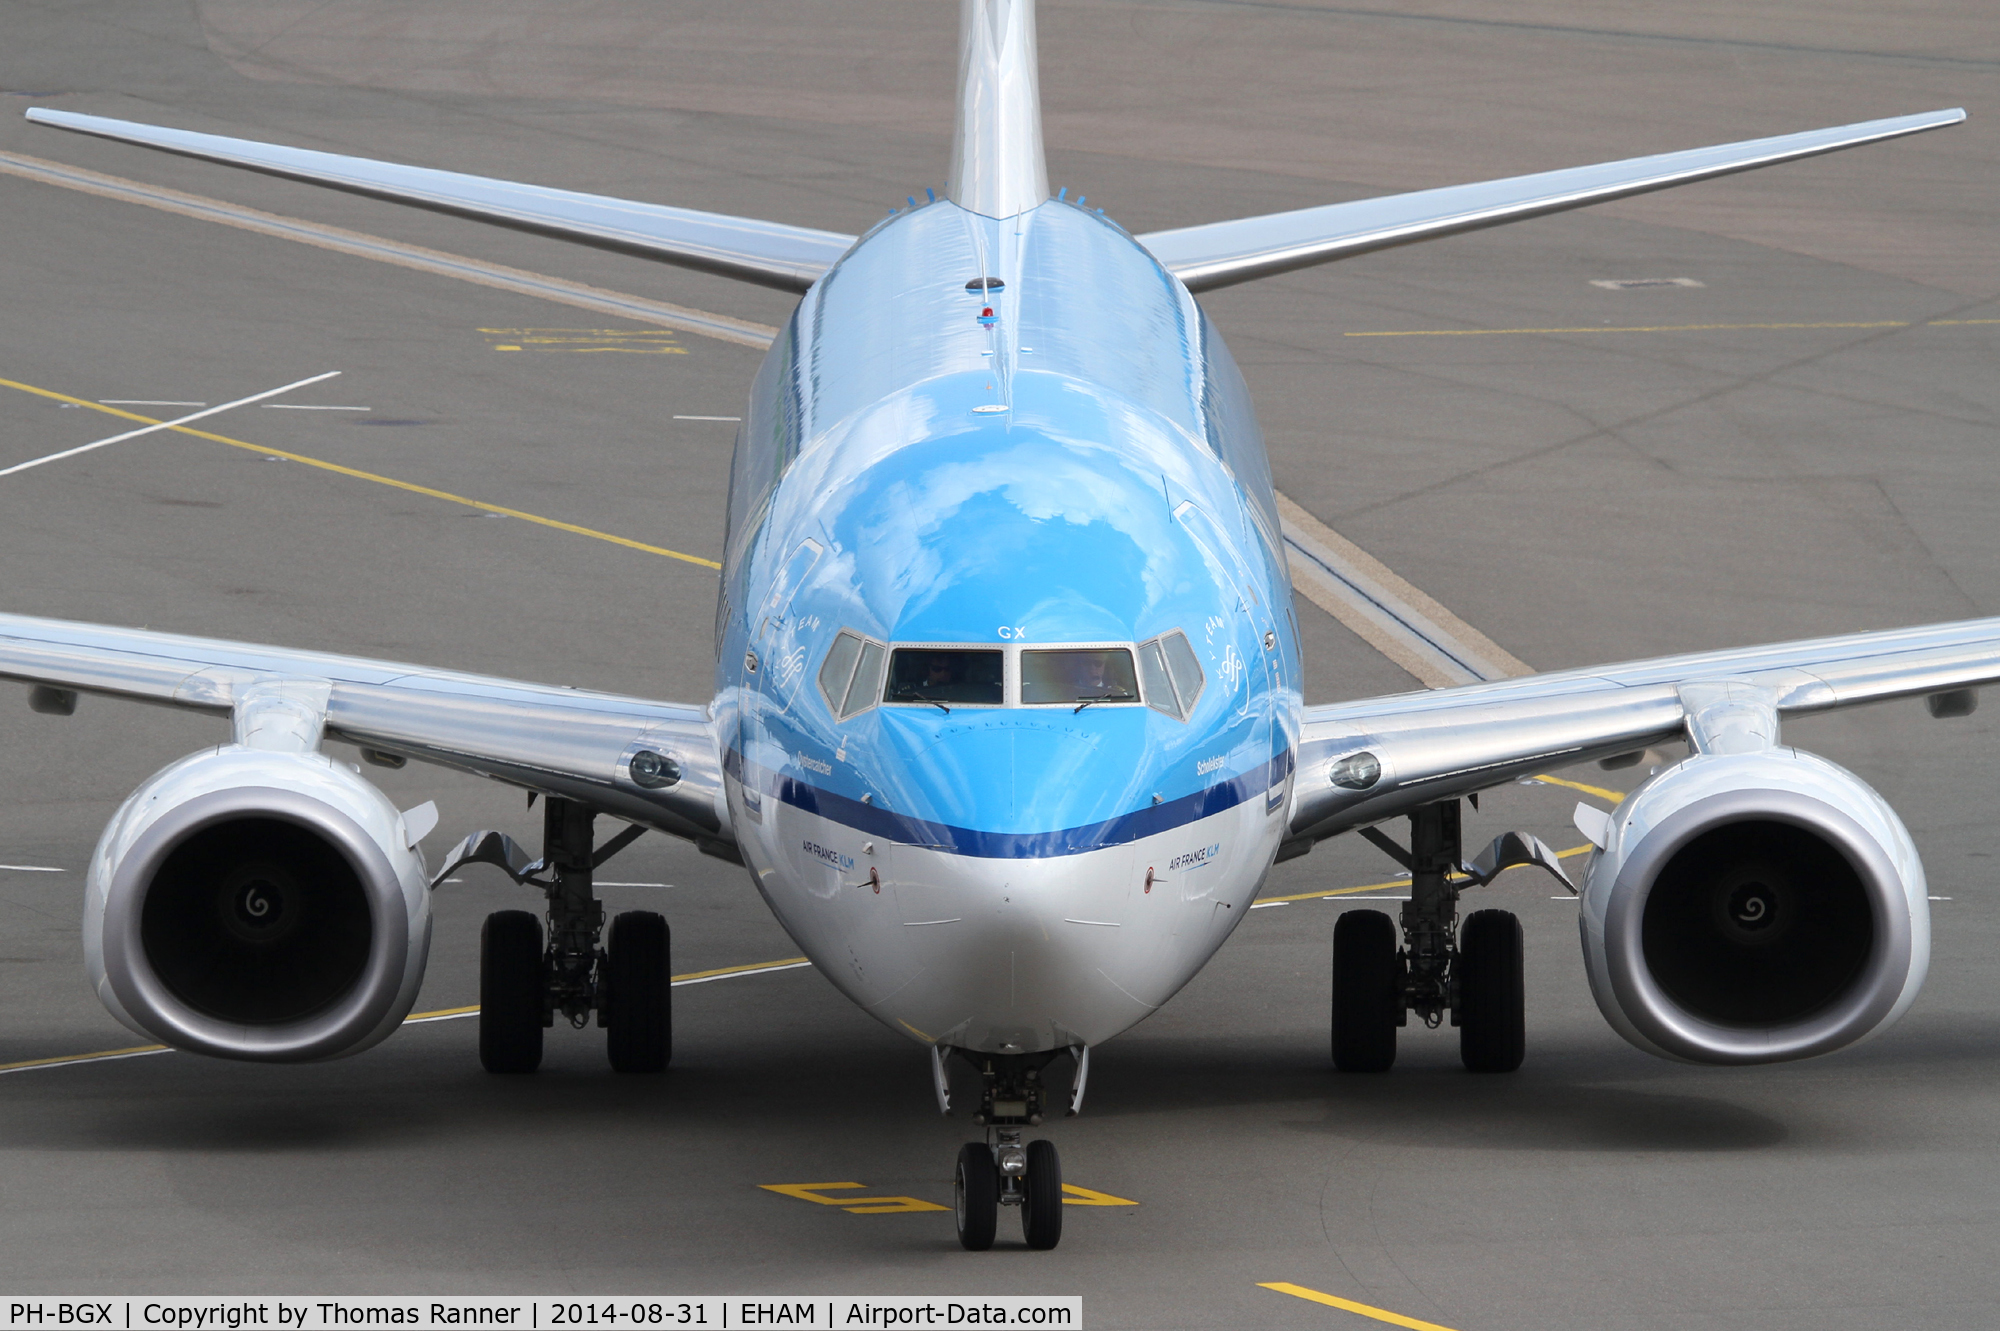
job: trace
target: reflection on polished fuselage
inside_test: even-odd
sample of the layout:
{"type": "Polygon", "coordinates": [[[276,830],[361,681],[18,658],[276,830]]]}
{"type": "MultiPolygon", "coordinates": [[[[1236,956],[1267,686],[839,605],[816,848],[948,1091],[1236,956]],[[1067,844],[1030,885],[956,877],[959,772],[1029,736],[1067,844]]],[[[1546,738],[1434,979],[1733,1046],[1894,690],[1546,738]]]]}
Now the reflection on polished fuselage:
{"type": "Polygon", "coordinates": [[[1141,1020],[1189,979],[1243,916],[1271,864],[1284,827],[1300,702],[1297,640],[1267,463],[1238,369],[1187,291],[1114,223],[1065,201],[996,222],[940,200],[890,217],[808,292],[759,372],[734,459],[718,647],[716,722],[725,747],[730,811],[743,855],[774,912],[831,981],[878,1018],[912,1037],[998,1053],[1097,1043],[1141,1020]],[[1174,633],[1197,687],[1172,685],[1159,642],[1174,633]],[[1108,679],[1115,682],[1050,703],[1052,679],[1108,679]],[[977,648],[982,691],[948,687],[977,648]],[[1105,649],[1058,661],[1027,655],[1054,644],[1105,649]],[[1140,698],[1120,671],[1137,648],[1140,698]],[[933,649],[887,668],[901,645],[933,649]]]}

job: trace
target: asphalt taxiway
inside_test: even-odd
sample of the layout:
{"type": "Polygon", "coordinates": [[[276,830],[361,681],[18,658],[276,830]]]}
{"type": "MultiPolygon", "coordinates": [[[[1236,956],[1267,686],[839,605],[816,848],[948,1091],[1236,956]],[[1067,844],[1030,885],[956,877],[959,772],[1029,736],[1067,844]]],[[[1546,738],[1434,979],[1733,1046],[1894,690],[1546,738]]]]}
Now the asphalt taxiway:
{"type": "MultiPolygon", "coordinates": [[[[1929,987],[1903,1023],[1867,1045],[1804,1065],[1744,1071],[1674,1067],[1626,1048],[1590,1004],[1567,900],[1524,871],[1481,894],[1522,913],[1529,941],[1529,1062],[1511,1078],[1461,1073],[1451,1033],[1410,1030],[1387,1077],[1338,1078],[1326,1062],[1327,946],[1335,912],[1397,890],[1377,851],[1335,842],[1281,868],[1219,957],[1158,1016],[1097,1052],[1085,1114],[1051,1128],[1079,1194],[1058,1251],[959,1252],[942,1205],[965,1122],[936,1116],[921,1053],[837,996],[797,955],[737,869],[648,836],[606,868],[611,907],[663,909],[675,932],[676,1057],[661,1079],[612,1078],[596,1032],[555,1031],[534,1079],[480,1074],[471,1021],[479,918],[521,894],[475,872],[443,888],[421,1022],[361,1058],[316,1067],[241,1067],[169,1053],[70,1061],[135,1045],[85,987],[77,928],[82,869],[99,827],[147,773],[218,737],[213,721],[87,700],[72,719],[0,707],[0,1066],[0,1142],[0,1287],[12,1292],[1045,1292],[1082,1294],[1092,1325],[1338,1327],[1366,1318],[1275,1283],[1448,1328],[1960,1327],[2000,1302],[2000,1002],[1993,997],[1993,714],[1935,723],[1913,704],[1790,725],[1787,738],[1851,766],[1903,812],[1930,870],[1936,944],[1929,987]],[[862,1214],[799,1194],[833,1181],[914,1204],[862,1214]]],[[[705,697],[728,450],[757,349],[643,315],[665,305],[771,326],[789,307],[772,292],[24,124],[36,103],[855,231],[945,173],[955,6],[866,0],[829,12],[780,3],[509,5],[24,3],[0,52],[0,151],[380,243],[377,255],[0,172],[0,471],[336,369],[298,392],[0,476],[0,609],[366,654],[687,700],[705,697]],[[492,284],[383,256],[421,249],[553,284],[492,284]],[[626,298],[625,315],[549,297],[582,286],[626,298]]],[[[1594,14],[1530,0],[1372,10],[1303,4],[1043,2],[1043,80],[1053,172],[1134,231],[1955,105],[1973,119],[1947,132],[1225,290],[1208,298],[1251,382],[1283,493],[1505,651],[1535,669],[1999,612],[2000,216],[1999,38],[1978,4],[1594,14]]],[[[1302,597],[1312,702],[1414,688],[1410,671],[1302,597]]],[[[1520,826],[1570,848],[1569,811],[1639,777],[1587,768],[1482,800],[1475,835],[1520,826]]],[[[401,802],[438,801],[447,838],[481,825],[533,832],[518,793],[416,768],[376,776],[401,802]]]]}

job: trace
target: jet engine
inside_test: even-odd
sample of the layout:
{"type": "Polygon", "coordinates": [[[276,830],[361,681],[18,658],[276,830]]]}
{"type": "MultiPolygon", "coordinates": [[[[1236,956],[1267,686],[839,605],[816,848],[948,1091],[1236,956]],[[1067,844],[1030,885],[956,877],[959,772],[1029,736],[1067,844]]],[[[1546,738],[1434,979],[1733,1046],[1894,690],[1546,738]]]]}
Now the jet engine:
{"type": "Polygon", "coordinates": [[[414,1002],[427,958],[431,926],[428,880],[414,842],[435,818],[427,808],[415,833],[385,796],[351,769],[315,752],[286,752],[232,745],[181,759],[149,779],[119,808],[96,846],[89,869],[84,927],[87,972],[95,990],[112,1013],[134,1030],[181,1049],[237,1059],[290,1062],[336,1057],[366,1049],[396,1029],[414,1002]]]}
{"type": "Polygon", "coordinates": [[[1612,811],[1584,888],[1580,924],[1589,981],[1599,1007],[1615,1029],[1647,1052],[1692,1062],[1742,1064],[1802,1058],[1842,1048],[1894,1022],[1914,999],[1928,968],[1930,941],[1927,889],[1919,857],[1903,823],[1885,801],[1858,778],[1822,757],[1773,746],[1754,752],[1698,754],[1652,777],[1612,811]]]}

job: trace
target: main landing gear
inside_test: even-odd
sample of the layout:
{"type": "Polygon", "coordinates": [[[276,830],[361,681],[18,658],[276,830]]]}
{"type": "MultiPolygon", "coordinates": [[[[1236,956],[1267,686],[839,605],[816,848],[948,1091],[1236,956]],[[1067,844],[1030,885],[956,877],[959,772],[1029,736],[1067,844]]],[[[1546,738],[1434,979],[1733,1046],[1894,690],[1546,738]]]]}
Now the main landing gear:
{"type": "Polygon", "coordinates": [[[642,831],[634,826],[599,848],[593,844],[594,811],[573,801],[552,797],[545,802],[545,857],[535,864],[515,866],[498,843],[464,857],[500,865],[520,882],[541,887],[548,897],[546,944],[541,921],[527,911],[510,910],[491,913],[482,929],[479,1051],[483,1067],[493,1073],[531,1073],[541,1062],[544,1033],[559,1013],[580,1030],[594,1012],[607,1037],[607,1052],[614,1072],[639,1074],[663,1072],[671,1059],[671,993],[670,930],[662,915],[643,911],[623,912],[613,919],[601,948],[605,912],[593,893],[592,872],[642,831]]]}
{"type": "Polygon", "coordinates": [[[1410,869],[1413,884],[1398,927],[1386,914],[1374,911],[1345,911],[1335,924],[1333,951],[1332,1055],[1336,1068],[1346,1072],[1383,1072],[1394,1063],[1398,1029],[1414,1011],[1428,1028],[1440,1025],[1446,1014],[1459,1030],[1461,1061],[1470,1072],[1501,1073],[1517,1070],[1524,1058],[1523,932],[1517,917],[1504,910],[1480,910],[1458,922],[1457,903],[1463,881],[1449,876],[1460,870],[1482,883],[1510,864],[1538,863],[1561,876],[1551,853],[1538,842],[1509,833],[1474,867],[1461,861],[1460,805],[1454,800],[1421,807],[1410,815],[1411,843],[1407,852],[1374,827],[1362,833],[1410,869]]]}
{"type": "MultiPolygon", "coordinates": [[[[991,1055],[959,1050],[958,1054],[979,1071],[982,1079],[981,1106],[973,1122],[987,1126],[986,1141],[965,1143],[958,1155],[954,1185],[954,1209],[959,1241],[967,1251],[987,1251],[995,1242],[1000,1206],[1020,1207],[1024,1240],[1029,1248],[1045,1250],[1056,1248],[1061,1236],[1063,1216],[1061,1163],[1055,1145],[1045,1138],[1023,1143],[1024,1129],[1042,1124],[1048,1097],[1042,1071],[1063,1052],[1058,1050],[1029,1055],[991,1055]]],[[[1080,1084],[1071,1091],[1071,1109],[1076,1105],[1080,1084]]]]}

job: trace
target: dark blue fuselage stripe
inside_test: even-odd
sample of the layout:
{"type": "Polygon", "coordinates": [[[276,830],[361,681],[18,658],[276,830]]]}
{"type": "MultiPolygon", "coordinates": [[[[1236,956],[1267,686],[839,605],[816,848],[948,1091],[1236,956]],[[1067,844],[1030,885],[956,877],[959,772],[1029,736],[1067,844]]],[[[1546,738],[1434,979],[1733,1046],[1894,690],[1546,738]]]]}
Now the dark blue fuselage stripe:
{"type": "Polygon", "coordinates": [[[987,832],[916,818],[855,800],[750,762],[733,746],[725,755],[725,772],[755,792],[871,836],[963,855],[986,858],[1048,858],[1085,853],[1157,835],[1228,810],[1280,784],[1292,770],[1294,756],[1289,747],[1254,772],[1239,775],[1195,793],[1087,825],[1041,833],[987,832]]]}

